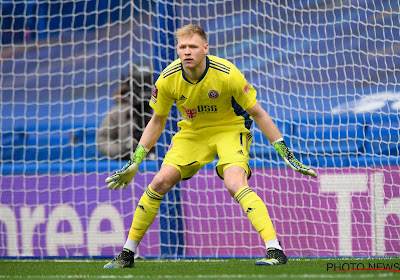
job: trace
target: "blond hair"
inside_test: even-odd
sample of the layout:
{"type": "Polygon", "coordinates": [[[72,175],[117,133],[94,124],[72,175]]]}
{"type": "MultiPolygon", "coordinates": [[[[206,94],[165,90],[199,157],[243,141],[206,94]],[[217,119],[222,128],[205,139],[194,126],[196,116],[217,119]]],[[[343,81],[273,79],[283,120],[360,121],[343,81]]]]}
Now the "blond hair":
{"type": "Polygon", "coordinates": [[[177,40],[180,38],[185,37],[189,37],[195,34],[198,34],[206,43],[207,41],[207,35],[201,26],[192,24],[191,24],[184,26],[176,30],[175,35],[175,36],[177,40]]]}

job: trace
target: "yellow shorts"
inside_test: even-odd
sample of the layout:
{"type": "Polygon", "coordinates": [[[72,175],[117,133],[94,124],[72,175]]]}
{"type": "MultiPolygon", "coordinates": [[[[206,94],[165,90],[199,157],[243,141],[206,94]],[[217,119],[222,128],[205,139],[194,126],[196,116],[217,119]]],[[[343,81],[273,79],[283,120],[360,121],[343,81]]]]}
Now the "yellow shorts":
{"type": "Polygon", "coordinates": [[[219,159],[216,168],[217,175],[223,179],[223,172],[227,167],[234,166],[240,166],[244,168],[250,178],[251,174],[251,170],[249,166],[249,153],[252,136],[251,132],[243,126],[225,126],[221,127],[215,127],[205,128],[197,130],[183,129],[176,134],[172,139],[169,149],[162,164],[174,166],[180,171],[182,180],[190,179],[193,176],[205,165],[212,162],[217,155],[219,159]]]}

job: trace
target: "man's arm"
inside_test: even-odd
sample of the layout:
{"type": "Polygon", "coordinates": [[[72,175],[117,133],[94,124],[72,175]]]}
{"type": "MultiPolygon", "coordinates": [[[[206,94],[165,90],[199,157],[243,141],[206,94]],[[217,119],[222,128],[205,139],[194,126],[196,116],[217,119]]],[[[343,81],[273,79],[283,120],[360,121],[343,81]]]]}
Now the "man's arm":
{"type": "Polygon", "coordinates": [[[262,132],[273,145],[278,152],[284,160],[286,164],[294,170],[303,174],[312,176],[313,178],[317,177],[316,172],[309,168],[305,166],[297,160],[284,141],[281,133],[268,114],[260,105],[259,103],[255,103],[257,104],[246,110],[253,118],[256,123],[262,132]]]}
{"type": "Polygon", "coordinates": [[[146,127],[141,137],[138,145],[140,145],[149,150],[154,146],[161,134],[166,124],[167,119],[168,115],[161,116],[154,112],[152,117],[146,127]]]}
{"type": "Polygon", "coordinates": [[[268,140],[272,143],[279,139],[283,138],[279,130],[266,111],[261,107],[259,103],[255,103],[257,104],[246,110],[253,118],[257,125],[268,140]]]}
{"type": "Polygon", "coordinates": [[[108,185],[108,188],[111,189],[118,190],[121,186],[125,189],[131,181],[136,174],[139,166],[141,162],[148,152],[154,145],[157,141],[161,134],[165,126],[167,119],[168,115],[162,116],[154,113],[151,119],[147,125],[140,140],[135,152],[131,158],[126,165],[114,174],[108,177],[105,181],[108,185]]]}

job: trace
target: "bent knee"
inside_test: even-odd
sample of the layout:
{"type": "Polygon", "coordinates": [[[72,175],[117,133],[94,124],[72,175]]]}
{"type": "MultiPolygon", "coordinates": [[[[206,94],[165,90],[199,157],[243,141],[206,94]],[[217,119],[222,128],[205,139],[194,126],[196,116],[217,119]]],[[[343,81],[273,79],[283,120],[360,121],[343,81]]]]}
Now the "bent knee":
{"type": "Polygon", "coordinates": [[[164,164],[161,169],[156,175],[153,179],[150,185],[152,190],[162,195],[164,195],[176,184],[180,181],[180,175],[179,171],[175,168],[171,166],[164,167],[164,164]]]}
{"type": "Polygon", "coordinates": [[[224,184],[227,189],[232,197],[243,187],[248,185],[247,178],[247,174],[243,168],[235,166],[234,166],[227,168],[224,172],[224,184]]]}
{"type": "Polygon", "coordinates": [[[150,185],[151,189],[157,193],[163,195],[164,195],[171,189],[174,184],[172,184],[168,178],[166,178],[159,176],[156,175],[150,185]]]}
{"type": "Polygon", "coordinates": [[[248,185],[248,184],[245,183],[233,182],[229,184],[225,183],[225,186],[226,188],[229,192],[232,197],[234,197],[237,192],[242,188],[248,185]]]}

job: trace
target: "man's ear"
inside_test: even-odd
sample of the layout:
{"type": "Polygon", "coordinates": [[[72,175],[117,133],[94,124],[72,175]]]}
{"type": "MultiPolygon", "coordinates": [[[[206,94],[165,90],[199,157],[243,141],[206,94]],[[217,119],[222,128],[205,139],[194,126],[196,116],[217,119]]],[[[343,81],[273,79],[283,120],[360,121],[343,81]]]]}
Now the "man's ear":
{"type": "Polygon", "coordinates": [[[209,50],[209,45],[206,43],[204,46],[204,53],[207,54],[208,54],[209,50]]]}

